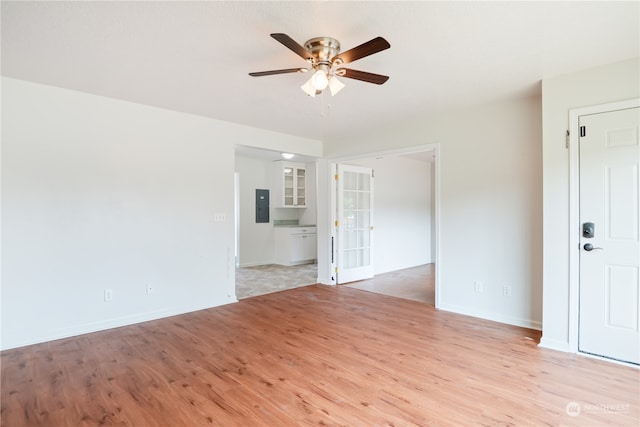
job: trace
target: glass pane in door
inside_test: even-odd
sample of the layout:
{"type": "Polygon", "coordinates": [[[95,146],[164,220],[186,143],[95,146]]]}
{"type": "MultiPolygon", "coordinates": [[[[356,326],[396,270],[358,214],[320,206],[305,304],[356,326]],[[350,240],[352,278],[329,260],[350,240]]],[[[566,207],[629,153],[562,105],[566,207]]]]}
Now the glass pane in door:
{"type": "Polygon", "coordinates": [[[293,206],[294,202],[294,193],[293,168],[288,166],[283,168],[284,178],[284,206],[293,206]]]}
{"type": "Polygon", "coordinates": [[[306,182],[306,170],[301,168],[296,169],[296,184],[297,188],[296,195],[296,205],[301,206],[306,206],[306,196],[305,192],[306,182]]]}
{"type": "Polygon", "coordinates": [[[338,199],[338,216],[339,220],[338,233],[338,283],[345,283],[366,278],[373,276],[373,267],[371,262],[372,240],[372,192],[373,186],[371,169],[353,166],[339,165],[338,199]]]}

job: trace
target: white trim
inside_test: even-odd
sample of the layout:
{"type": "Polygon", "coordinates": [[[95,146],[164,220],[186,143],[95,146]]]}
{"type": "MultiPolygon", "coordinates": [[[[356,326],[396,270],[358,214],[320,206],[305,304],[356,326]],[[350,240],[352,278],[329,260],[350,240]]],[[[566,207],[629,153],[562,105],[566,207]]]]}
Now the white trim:
{"type": "MultiPolygon", "coordinates": [[[[435,257],[436,263],[440,264],[442,261],[441,255],[440,210],[441,203],[440,198],[440,167],[441,163],[440,158],[440,143],[437,142],[428,144],[388,150],[341,157],[329,158],[333,172],[330,177],[332,187],[329,204],[331,208],[332,215],[335,216],[336,206],[335,184],[333,180],[335,173],[335,167],[337,163],[373,157],[389,157],[415,153],[433,150],[435,154],[435,193],[434,197],[435,209],[435,231],[435,257]]],[[[435,282],[435,309],[440,308],[441,302],[441,269],[436,266],[434,282],[435,282]]],[[[335,218],[333,216],[330,230],[334,230],[335,218]]]]}
{"type": "Polygon", "coordinates": [[[375,158],[392,157],[409,154],[413,154],[421,152],[439,149],[440,143],[430,143],[421,145],[380,151],[370,152],[345,156],[333,157],[327,157],[332,163],[340,163],[349,161],[375,157],[375,158]]]}
{"type": "Polygon", "coordinates": [[[441,297],[442,294],[441,289],[441,273],[442,269],[437,267],[441,264],[442,256],[441,258],[440,230],[441,194],[440,190],[441,176],[440,144],[434,144],[435,159],[433,166],[435,169],[433,176],[434,176],[434,193],[433,197],[434,205],[434,226],[435,254],[432,254],[432,259],[435,260],[436,264],[434,279],[434,285],[435,291],[434,300],[435,308],[438,309],[442,306],[441,297]]]}
{"type": "Polygon", "coordinates": [[[543,329],[540,321],[534,321],[530,319],[526,319],[500,315],[496,315],[495,313],[485,312],[466,307],[463,307],[454,305],[444,304],[438,309],[458,314],[470,316],[497,322],[521,327],[530,329],[539,330],[543,329]]]}
{"type": "Polygon", "coordinates": [[[579,213],[579,118],[582,116],[632,108],[640,107],[640,98],[627,100],[573,109],[569,109],[569,193],[569,311],[569,327],[568,336],[567,351],[578,354],[579,302],[579,254],[580,236],[579,213]]]}
{"type": "Polygon", "coordinates": [[[202,310],[237,302],[239,300],[234,299],[217,304],[195,304],[183,306],[120,317],[103,321],[93,322],[68,328],[61,329],[50,334],[35,337],[22,341],[10,342],[7,344],[3,343],[2,351],[25,346],[61,339],[68,338],[85,334],[136,324],[202,310]]]}
{"type": "Polygon", "coordinates": [[[275,260],[272,260],[268,261],[264,261],[248,262],[237,265],[236,268],[247,268],[261,266],[273,264],[275,264],[275,260]]]}
{"type": "Polygon", "coordinates": [[[550,339],[546,338],[543,336],[540,341],[538,345],[539,347],[544,348],[565,352],[570,352],[568,343],[563,341],[550,339]]]}
{"type": "Polygon", "coordinates": [[[240,205],[239,199],[240,197],[239,193],[240,189],[240,175],[238,172],[234,172],[234,238],[234,264],[236,268],[240,267],[239,250],[239,233],[240,215],[239,211],[240,205]]]}
{"type": "Polygon", "coordinates": [[[576,353],[578,349],[577,338],[579,311],[579,237],[578,233],[579,211],[579,155],[578,142],[579,132],[578,128],[579,118],[578,110],[569,110],[569,155],[570,159],[569,170],[569,273],[569,294],[568,321],[569,325],[568,338],[568,342],[565,343],[566,351],[576,353]]]}
{"type": "Polygon", "coordinates": [[[338,163],[333,160],[329,160],[330,174],[328,178],[329,184],[329,195],[330,199],[328,205],[330,210],[329,219],[330,217],[329,232],[329,237],[333,243],[330,249],[331,254],[329,260],[329,269],[330,285],[337,285],[337,275],[336,268],[338,267],[337,232],[335,224],[337,220],[337,209],[338,203],[337,199],[338,195],[337,187],[337,183],[335,178],[338,172],[338,163]]]}
{"type": "Polygon", "coordinates": [[[325,158],[316,160],[316,202],[317,257],[318,273],[317,282],[326,285],[335,285],[335,281],[330,280],[332,276],[331,267],[331,229],[330,225],[333,220],[333,213],[331,212],[330,201],[333,197],[331,188],[327,186],[330,176],[333,176],[331,165],[325,158]]]}

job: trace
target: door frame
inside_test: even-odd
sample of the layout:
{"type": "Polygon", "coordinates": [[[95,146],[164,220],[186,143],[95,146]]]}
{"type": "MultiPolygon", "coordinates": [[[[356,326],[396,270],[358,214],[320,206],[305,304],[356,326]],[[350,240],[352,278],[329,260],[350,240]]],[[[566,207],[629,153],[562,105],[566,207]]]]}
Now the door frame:
{"type": "MultiPolygon", "coordinates": [[[[436,265],[434,282],[435,292],[435,309],[439,308],[441,303],[441,269],[436,266],[441,263],[440,239],[440,216],[441,156],[440,143],[430,143],[421,145],[361,154],[327,159],[329,163],[328,190],[329,201],[328,205],[330,210],[329,215],[329,233],[328,240],[336,238],[334,225],[336,218],[337,197],[334,178],[337,164],[362,159],[374,157],[391,157],[427,151],[434,151],[435,155],[435,160],[433,164],[434,169],[434,181],[433,185],[434,189],[433,200],[434,205],[433,209],[434,213],[434,234],[432,237],[435,243],[435,251],[432,255],[435,260],[436,265]]],[[[336,264],[331,262],[330,255],[327,260],[327,264],[326,268],[328,272],[334,271],[336,264]]],[[[329,275],[333,280],[328,280],[328,284],[337,285],[334,278],[330,272],[329,275]]],[[[337,261],[335,253],[333,259],[337,261]]],[[[319,250],[324,249],[319,246],[319,250]]],[[[322,268],[326,267],[318,265],[322,268]]]]}
{"type": "Polygon", "coordinates": [[[568,348],[569,352],[578,353],[579,314],[579,286],[580,266],[579,261],[580,255],[579,192],[580,188],[579,171],[579,120],[580,116],[602,113],[625,109],[640,107],[640,97],[621,101],[573,109],[569,109],[569,126],[567,143],[569,151],[569,278],[569,313],[568,348]]]}

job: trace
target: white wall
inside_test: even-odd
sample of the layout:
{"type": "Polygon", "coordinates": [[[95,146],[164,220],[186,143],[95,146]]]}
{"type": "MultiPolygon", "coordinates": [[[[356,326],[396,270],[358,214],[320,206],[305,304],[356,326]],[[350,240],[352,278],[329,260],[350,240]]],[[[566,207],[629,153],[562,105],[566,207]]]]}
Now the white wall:
{"type": "Polygon", "coordinates": [[[432,241],[431,226],[432,220],[431,163],[396,156],[392,157],[373,158],[347,162],[356,165],[373,168],[375,172],[374,187],[374,223],[375,227],[374,254],[374,275],[425,264],[432,262],[432,241]]]}
{"type": "Polygon", "coordinates": [[[431,194],[431,209],[430,213],[431,217],[431,226],[430,230],[431,242],[431,263],[437,263],[436,236],[436,164],[435,159],[430,165],[430,171],[431,173],[430,178],[431,188],[430,186],[431,194]]]}
{"type": "Polygon", "coordinates": [[[305,163],[306,183],[306,208],[296,209],[298,212],[298,216],[299,224],[304,225],[316,225],[317,221],[317,168],[315,162],[305,163]]]}
{"type": "Polygon", "coordinates": [[[259,159],[236,156],[235,161],[235,169],[239,176],[239,263],[241,267],[269,264],[274,262],[273,209],[270,209],[270,223],[255,223],[255,189],[270,189],[270,196],[273,196],[271,183],[273,172],[272,163],[259,159]]]}
{"type": "Polygon", "coordinates": [[[273,148],[302,152],[321,147],[320,142],[42,85],[2,78],[2,253],[1,348],[4,349],[228,303],[235,301],[233,212],[234,208],[234,144],[250,145],[256,143],[273,148]],[[113,289],[113,302],[103,302],[104,289],[113,289]],[[213,222],[214,213],[226,213],[225,222],[213,222]],[[146,295],[146,283],[153,284],[154,294],[146,295]]]}
{"type": "Polygon", "coordinates": [[[640,97],[640,62],[638,58],[630,60],[543,80],[542,88],[543,100],[543,131],[544,173],[543,177],[544,199],[544,293],[543,334],[541,345],[562,350],[568,351],[569,308],[569,153],[565,146],[565,135],[569,127],[569,110],[577,108],[640,97]]]}
{"type": "Polygon", "coordinates": [[[334,271],[335,266],[331,261],[335,261],[333,257],[332,237],[335,232],[333,225],[335,218],[335,213],[332,209],[333,204],[330,202],[335,199],[335,187],[334,182],[335,170],[328,159],[324,158],[316,161],[316,177],[317,181],[316,194],[317,207],[316,211],[317,215],[317,237],[318,251],[317,255],[318,275],[318,282],[324,284],[335,284],[334,279],[334,271]]]}
{"type": "Polygon", "coordinates": [[[435,143],[440,143],[440,243],[438,265],[441,284],[440,294],[441,308],[513,324],[540,328],[542,307],[542,223],[541,98],[507,100],[451,112],[408,118],[406,122],[372,129],[360,135],[351,135],[339,140],[325,141],[325,154],[331,157],[349,156],[435,143]],[[484,282],[484,293],[474,293],[474,284],[476,280],[484,282]],[[504,285],[512,286],[512,297],[503,297],[502,291],[504,285]]]}

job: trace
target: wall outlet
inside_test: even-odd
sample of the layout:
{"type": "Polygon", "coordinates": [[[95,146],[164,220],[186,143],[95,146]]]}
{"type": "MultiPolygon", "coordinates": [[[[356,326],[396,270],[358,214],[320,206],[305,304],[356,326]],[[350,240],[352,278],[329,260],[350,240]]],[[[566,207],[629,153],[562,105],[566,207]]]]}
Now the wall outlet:
{"type": "Polygon", "coordinates": [[[474,292],[478,293],[482,293],[483,291],[483,282],[479,281],[475,281],[474,284],[474,292]]]}
{"type": "Polygon", "coordinates": [[[503,286],[503,296],[508,297],[510,297],[512,294],[512,290],[511,286],[505,286],[507,285],[503,286]]]}
{"type": "Polygon", "coordinates": [[[147,295],[154,293],[154,288],[150,283],[146,284],[146,291],[147,295]]]}
{"type": "Polygon", "coordinates": [[[111,289],[105,289],[104,292],[104,301],[107,302],[111,302],[113,299],[113,290],[111,289]]]}

